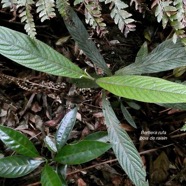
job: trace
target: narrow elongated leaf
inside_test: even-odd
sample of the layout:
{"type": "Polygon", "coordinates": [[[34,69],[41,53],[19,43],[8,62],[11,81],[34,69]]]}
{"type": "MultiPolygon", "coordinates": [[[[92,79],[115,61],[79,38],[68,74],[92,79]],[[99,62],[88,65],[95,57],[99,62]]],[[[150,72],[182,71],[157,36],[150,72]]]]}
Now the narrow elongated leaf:
{"type": "Polygon", "coordinates": [[[92,61],[95,64],[103,70],[107,74],[111,74],[111,73],[105,61],[99,51],[96,47],[94,42],[89,38],[89,35],[83,24],[77,15],[73,10],[73,9],[69,7],[67,11],[68,17],[69,18],[64,19],[65,24],[68,30],[73,38],[78,44],[78,45],[83,51],[92,61]]]}
{"type": "Polygon", "coordinates": [[[80,141],[79,143],[64,146],[58,153],[55,158],[56,161],[63,164],[68,164],[68,165],[85,163],[86,162],[90,161],[98,157],[104,153],[111,148],[111,145],[109,144],[97,141],[80,141]]]}
{"type": "Polygon", "coordinates": [[[173,69],[180,67],[185,66],[186,53],[185,46],[184,47],[180,40],[178,40],[176,44],[172,43],[172,39],[166,41],[161,44],[156,48],[148,55],[140,59],[144,61],[140,62],[138,57],[136,63],[132,63],[132,64],[121,69],[116,72],[116,75],[137,74],[140,74],[153,73],[165,71],[173,69]]]}
{"type": "Polygon", "coordinates": [[[46,166],[44,167],[41,175],[41,182],[42,186],[62,186],[62,183],[58,174],[54,171],[52,167],[48,165],[44,165],[46,166]]]}
{"type": "Polygon", "coordinates": [[[57,149],[60,150],[65,144],[68,139],[69,135],[73,128],[75,124],[77,112],[77,107],[76,107],[73,109],[65,115],[60,124],[58,129],[56,133],[56,141],[57,149]]]}
{"type": "Polygon", "coordinates": [[[137,128],[137,127],[131,115],[128,111],[121,102],[121,110],[125,118],[129,124],[135,128],[137,128]]]}
{"type": "Polygon", "coordinates": [[[8,127],[7,127],[0,125],[0,140],[7,146],[18,153],[29,157],[38,157],[39,155],[38,151],[36,149],[31,141],[24,135],[19,132],[16,131],[8,127]]]}
{"type": "Polygon", "coordinates": [[[43,161],[42,159],[33,159],[23,156],[11,156],[9,157],[1,158],[0,161],[0,177],[11,178],[15,178],[24,176],[28,174],[37,168],[43,161]]]}
{"type": "Polygon", "coordinates": [[[1,54],[10,59],[20,64],[29,68],[43,72],[44,72],[55,75],[68,77],[75,78],[79,78],[86,75],[83,70],[82,70],[76,65],[72,63],[72,62],[62,55],[44,43],[38,40],[34,39],[32,39],[28,36],[22,33],[0,26],[0,54],[1,54]]]}
{"type": "Polygon", "coordinates": [[[124,76],[115,76],[103,78],[101,78],[96,81],[98,85],[116,95],[123,97],[140,101],[144,102],[155,103],[179,103],[186,102],[186,86],[158,78],[145,76],[130,75],[126,75],[124,76]]]}
{"type": "Polygon", "coordinates": [[[106,99],[104,95],[103,98],[103,111],[105,119],[106,124],[108,129],[108,134],[110,142],[112,145],[113,150],[116,156],[118,161],[123,169],[136,186],[148,186],[148,182],[146,180],[146,173],[143,167],[142,161],[137,150],[134,145],[132,141],[128,135],[122,128],[114,112],[111,107],[110,103],[106,99]]]}
{"type": "Polygon", "coordinates": [[[186,103],[174,103],[170,104],[172,103],[161,104],[159,103],[158,105],[168,108],[173,108],[182,110],[186,110],[186,103]]]}
{"type": "Polygon", "coordinates": [[[143,59],[148,55],[148,51],[147,42],[144,42],[137,54],[135,61],[135,63],[143,63],[143,59]]]}

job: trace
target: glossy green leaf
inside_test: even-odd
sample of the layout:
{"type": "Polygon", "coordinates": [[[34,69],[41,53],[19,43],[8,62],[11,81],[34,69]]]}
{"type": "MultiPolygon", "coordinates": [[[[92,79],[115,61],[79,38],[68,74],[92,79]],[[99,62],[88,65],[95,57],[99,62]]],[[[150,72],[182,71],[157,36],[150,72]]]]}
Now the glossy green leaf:
{"type": "Polygon", "coordinates": [[[62,186],[62,183],[58,174],[54,171],[52,167],[46,164],[44,168],[43,169],[41,176],[41,182],[42,186],[62,186]]]}
{"type": "Polygon", "coordinates": [[[56,137],[55,135],[57,148],[59,151],[65,144],[68,139],[69,136],[75,124],[77,112],[77,107],[76,107],[70,111],[66,114],[62,120],[56,133],[56,137]]]}
{"type": "Polygon", "coordinates": [[[138,57],[136,63],[133,63],[121,69],[116,72],[116,75],[137,74],[143,74],[160,72],[170,70],[179,67],[185,66],[186,52],[185,47],[181,42],[179,39],[175,45],[170,38],[169,40],[165,41],[161,44],[156,47],[152,52],[145,57],[141,58],[141,63],[138,57]]]}
{"type": "Polygon", "coordinates": [[[94,42],[91,40],[89,35],[86,29],[81,21],[77,15],[73,10],[73,9],[69,7],[68,10],[68,18],[64,19],[65,24],[69,32],[73,38],[78,44],[78,45],[92,62],[102,69],[107,74],[111,74],[111,73],[105,61],[99,51],[96,47],[94,42]]]}
{"type": "Polygon", "coordinates": [[[103,96],[103,111],[105,119],[106,124],[108,129],[108,132],[109,140],[112,145],[113,150],[118,161],[123,169],[136,186],[148,186],[148,182],[146,180],[146,174],[142,161],[138,152],[132,141],[128,135],[127,132],[124,131],[120,125],[120,123],[117,118],[109,102],[109,101],[106,100],[105,96],[103,96]]]}
{"type": "Polygon", "coordinates": [[[30,157],[20,156],[11,156],[9,157],[1,158],[0,161],[0,177],[11,178],[15,178],[24,176],[28,174],[37,168],[43,161],[41,158],[34,159],[28,158],[30,157]]]}
{"type": "Polygon", "coordinates": [[[133,119],[131,115],[128,111],[121,102],[121,110],[124,117],[130,125],[134,127],[134,128],[138,128],[137,127],[134,120],[133,119]]]}
{"type": "Polygon", "coordinates": [[[63,164],[69,164],[67,165],[77,164],[81,164],[92,160],[98,157],[110,149],[111,145],[109,144],[97,141],[81,141],[75,144],[72,144],[64,146],[58,153],[55,158],[56,161],[63,164]]]}
{"type": "Polygon", "coordinates": [[[35,70],[55,75],[68,77],[75,78],[81,78],[82,76],[86,76],[86,75],[83,70],[82,70],[76,65],[72,63],[72,62],[62,55],[44,43],[38,40],[34,39],[32,39],[28,36],[22,33],[0,26],[0,54],[1,54],[10,59],[22,65],[35,70]]]}
{"type": "Polygon", "coordinates": [[[47,135],[44,139],[44,141],[47,147],[50,151],[55,153],[56,151],[57,153],[57,149],[56,145],[52,139],[48,136],[47,135]]]}
{"type": "Polygon", "coordinates": [[[62,186],[67,186],[66,179],[65,181],[67,174],[67,167],[69,166],[66,165],[58,164],[57,169],[57,173],[59,176],[61,180],[62,184],[62,186]]]}
{"type": "Polygon", "coordinates": [[[99,132],[92,133],[85,137],[84,140],[90,140],[97,141],[106,142],[104,143],[108,142],[108,133],[105,131],[97,131],[99,132]]]}
{"type": "Polygon", "coordinates": [[[98,85],[116,95],[119,96],[144,102],[155,103],[179,103],[186,102],[186,86],[181,84],[179,84],[162,79],[158,78],[145,76],[130,75],[126,75],[124,76],[115,76],[103,78],[101,78],[96,81],[98,85]]]}
{"type": "Polygon", "coordinates": [[[23,155],[30,157],[38,157],[39,155],[39,154],[32,142],[24,135],[19,132],[12,129],[11,128],[0,125],[0,140],[7,146],[16,152],[23,155]]]}

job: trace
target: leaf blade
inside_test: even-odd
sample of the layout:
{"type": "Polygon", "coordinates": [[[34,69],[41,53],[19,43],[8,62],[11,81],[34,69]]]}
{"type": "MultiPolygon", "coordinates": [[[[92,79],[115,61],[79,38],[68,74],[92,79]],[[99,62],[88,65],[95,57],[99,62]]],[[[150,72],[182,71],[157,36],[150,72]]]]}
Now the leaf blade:
{"type": "Polygon", "coordinates": [[[121,102],[120,108],[121,106],[121,110],[123,115],[127,121],[132,127],[137,128],[136,124],[134,120],[129,112],[121,102]]]}
{"type": "Polygon", "coordinates": [[[16,178],[24,176],[28,174],[37,168],[43,161],[42,159],[33,159],[23,156],[8,156],[10,157],[1,158],[0,161],[0,177],[11,178],[16,178]]]}
{"type": "Polygon", "coordinates": [[[176,44],[173,44],[172,39],[168,39],[170,40],[165,41],[155,48],[151,53],[140,59],[141,60],[139,63],[139,58],[136,58],[136,59],[135,63],[133,63],[115,72],[117,73],[114,74],[119,75],[136,74],[140,74],[155,73],[169,70],[184,66],[185,66],[186,51],[184,46],[183,45],[179,39],[176,44]]]}
{"type": "Polygon", "coordinates": [[[114,76],[97,79],[97,84],[103,88],[118,96],[124,97],[129,99],[133,99],[139,101],[151,103],[181,103],[186,102],[186,87],[183,85],[172,82],[158,78],[145,76],[131,75],[126,75],[124,76],[114,76]]]}
{"type": "Polygon", "coordinates": [[[0,140],[7,146],[18,153],[29,157],[38,157],[39,155],[39,154],[32,142],[24,135],[19,132],[16,131],[8,127],[7,127],[0,125],[0,140]]]}
{"type": "Polygon", "coordinates": [[[110,144],[105,143],[97,141],[81,141],[75,144],[72,144],[64,146],[58,153],[55,158],[56,161],[63,164],[71,165],[84,163],[92,160],[96,158],[104,153],[109,149],[111,148],[110,144]]]}
{"type": "Polygon", "coordinates": [[[65,144],[68,139],[68,137],[73,128],[75,124],[77,112],[77,107],[75,107],[75,108],[71,110],[71,111],[66,114],[60,123],[59,127],[56,133],[56,137],[55,135],[57,149],[60,150],[65,144]]]}
{"type": "Polygon", "coordinates": [[[52,152],[56,153],[57,152],[57,148],[56,145],[53,141],[49,136],[46,136],[44,139],[45,144],[48,149],[52,152]]]}
{"type": "Polygon", "coordinates": [[[146,180],[146,173],[143,167],[142,161],[139,155],[137,150],[132,141],[128,135],[122,128],[114,112],[111,107],[110,103],[106,99],[104,94],[103,99],[103,112],[105,119],[106,124],[108,129],[108,133],[109,139],[118,161],[131,180],[135,183],[136,186],[146,186],[149,184],[146,180]]]}
{"type": "Polygon", "coordinates": [[[52,167],[46,164],[44,168],[43,169],[41,176],[41,182],[42,186],[61,186],[62,184],[62,183],[59,176],[58,175],[53,169],[52,167]]]}
{"type": "Polygon", "coordinates": [[[80,78],[83,76],[87,77],[83,70],[81,70],[78,66],[74,64],[69,60],[65,57],[44,43],[38,40],[34,39],[32,39],[28,36],[22,33],[0,26],[0,54],[26,67],[39,71],[44,72],[55,75],[68,77],[75,78],[80,78]]]}
{"type": "MultiPolygon", "coordinates": [[[[68,10],[66,10],[69,18],[64,18],[64,21],[67,28],[69,32],[73,38],[78,44],[78,45],[88,57],[89,58],[90,58],[92,62],[102,69],[107,74],[111,74],[111,73],[103,57],[100,53],[98,49],[96,47],[94,43],[89,37],[89,35],[87,31],[79,18],[72,8],[68,7],[68,10]]],[[[58,8],[59,10],[59,7],[58,8]]]]}

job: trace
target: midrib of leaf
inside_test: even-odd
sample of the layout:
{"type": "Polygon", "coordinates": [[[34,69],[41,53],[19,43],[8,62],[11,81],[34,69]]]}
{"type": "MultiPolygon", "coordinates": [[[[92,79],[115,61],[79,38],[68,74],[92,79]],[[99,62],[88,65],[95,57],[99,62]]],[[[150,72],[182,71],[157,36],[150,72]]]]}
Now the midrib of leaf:
{"type": "MultiPolygon", "coordinates": [[[[124,150],[125,155],[127,156],[124,156],[128,159],[127,162],[130,162],[132,167],[136,167],[135,163],[131,157],[130,158],[131,151],[128,149],[123,145],[121,144],[128,142],[129,140],[131,144],[133,143],[132,141],[123,129],[121,128],[119,120],[116,119],[114,114],[110,112],[106,117],[107,118],[108,116],[108,119],[106,120],[111,127],[110,126],[108,130],[109,134],[111,140],[112,139],[111,143],[113,144],[113,148],[118,150],[117,151],[121,150],[120,149],[124,150]],[[125,135],[125,139],[120,137],[123,135],[125,135]],[[119,144],[118,148],[115,147],[117,146],[114,146],[118,144],[119,144]],[[108,121],[112,121],[112,124],[111,122],[109,123],[108,121]],[[113,137],[112,135],[113,133],[113,137]],[[126,139],[127,137],[127,141],[126,139]]],[[[136,169],[137,172],[141,173],[141,171],[139,171],[136,169]]],[[[136,151],[138,154],[137,150],[136,151]]],[[[117,157],[117,152],[116,155],[117,157]]],[[[138,163],[140,166],[139,162],[138,163]]],[[[136,173],[135,171],[134,173],[136,173]]],[[[108,113],[108,110],[107,111],[108,113]]]]}
{"type": "Polygon", "coordinates": [[[55,72],[49,72],[51,74],[57,75],[61,75],[61,74],[68,77],[72,77],[68,75],[71,74],[76,74],[80,79],[82,76],[87,77],[87,76],[78,66],[73,63],[68,59],[44,43],[41,42],[37,40],[32,40],[27,36],[23,34],[16,31],[14,31],[4,27],[0,27],[3,31],[3,37],[1,34],[1,39],[4,43],[0,45],[6,47],[2,50],[7,52],[1,52],[2,54],[3,55],[13,60],[14,62],[14,56],[18,56],[20,58],[16,58],[19,62],[15,61],[20,64],[25,66],[29,68],[29,66],[30,65],[35,67],[30,67],[31,68],[35,70],[39,70],[45,72],[47,72],[46,67],[50,68],[49,70],[51,71],[51,69],[55,69],[55,72]],[[56,60],[52,60],[49,55],[52,57],[56,58],[56,60]],[[41,61],[38,63],[34,62],[34,60],[41,61]],[[11,47],[13,52],[9,51],[11,47]],[[21,53],[21,49],[23,51],[24,55],[21,53]],[[10,37],[14,39],[6,38],[10,37]],[[48,50],[49,54],[46,52],[48,50]],[[24,62],[20,62],[21,61],[22,61],[25,60],[24,62]],[[18,41],[21,39],[21,42],[18,41]],[[7,34],[5,33],[7,30],[7,34]],[[19,39],[17,35],[19,35],[19,39]],[[46,50],[45,52],[45,48],[46,46],[46,50]],[[15,52],[17,49],[17,53],[15,52]],[[33,47],[34,51],[32,49],[33,47]],[[59,62],[57,62],[58,59],[59,62]],[[25,44],[28,43],[27,45],[25,44]],[[36,69],[39,68],[41,69],[36,69]]]}
{"type": "MultiPolygon", "coordinates": [[[[40,57],[42,56],[38,54],[40,53],[36,53],[32,52],[32,54],[31,51],[32,50],[28,50],[24,48],[19,45],[13,45],[15,44],[13,43],[8,43],[7,41],[7,44],[12,44],[12,46],[14,46],[14,51],[16,47],[18,50],[22,49],[22,50],[27,52],[29,55],[30,53],[36,58],[39,59],[41,59],[41,61],[43,60],[50,61],[52,66],[52,64],[54,64],[58,65],[60,68],[63,67],[61,68],[68,69],[69,72],[69,68],[70,68],[72,72],[73,73],[77,73],[77,71],[73,71],[75,70],[71,69],[71,66],[69,66],[69,65],[65,60],[65,62],[63,60],[63,64],[64,62],[65,64],[67,66],[61,66],[61,64],[56,62],[57,61],[52,60],[48,58],[43,57],[45,56],[40,57]]],[[[43,66],[42,63],[41,66],[43,66]]],[[[67,60],[69,59],[64,59],[67,60]]],[[[32,59],[33,61],[33,58],[32,59]]]]}
{"type": "Polygon", "coordinates": [[[165,41],[157,47],[149,54],[145,57],[144,56],[138,64],[138,61],[127,66],[117,71],[116,72],[117,75],[134,74],[139,74],[152,73],[164,71],[173,69],[178,67],[185,66],[186,51],[180,40],[179,39],[175,45],[174,43],[173,45],[172,40],[169,40],[165,41]]]}
{"type": "MultiPolygon", "coordinates": [[[[14,136],[12,138],[10,134],[7,135],[6,132],[3,132],[2,129],[0,133],[4,133],[7,137],[8,135],[9,140],[8,138],[8,143],[11,141],[13,141],[15,145],[16,142],[16,146],[19,145],[19,149],[18,150],[21,148],[22,148],[21,151],[24,149],[26,149],[28,153],[29,151],[31,155],[32,153],[35,157],[36,155],[39,156],[38,152],[36,151],[34,150],[36,149],[32,149],[32,150],[28,148],[27,147],[26,145],[22,144],[17,140],[13,138],[14,136]]],[[[16,149],[12,149],[15,151],[16,151],[16,149]]],[[[7,138],[5,141],[7,142],[7,138]]],[[[12,147],[8,145],[10,148],[12,147]]]]}
{"type": "MultiPolygon", "coordinates": [[[[179,84],[172,82],[171,81],[172,85],[170,86],[173,86],[174,83],[176,87],[180,85],[180,87],[182,90],[180,93],[179,90],[176,90],[176,92],[169,91],[169,89],[170,85],[168,84],[166,86],[166,84],[165,80],[157,78],[153,78],[156,80],[157,79],[162,80],[162,85],[158,85],[158,86],[155,84],[159,82],[154,82],[153,87],[150,86],[152,86],[152,82],[149,82],[149,86],[148,88],[144,88],[141,84],[146,83],[145,86],[147,86],[147,82],[148,78],[152,78],[150,77],[145,76],[129,75],[125,75],[127,76],[113,76],[110,78],[115,77],[129,78],[127,77],[136,78],[132,81],[128,79],[128,83],[130,82],[131,85],[127,85],[119,80],[117,82],[115,81],[113,82],[109,80],[109,76],[108,78],[100,78],[100,81],[98,78],[97,82],[99,82],[104,83],[104,87],[110,87],[109,89],[105,88],[110,91],[111,91],[111,89],[117,88],[119,91],[119,87],[122,87],[122,89],[132,89],[136,91],[141,91],[139,90],[146,91],[153,93],[152,92],[156,93],[157,92],[158,94],[165,93],[171,93],[172,97],[174,94],[174,96],[185,95],[186,98],[186,87],[185,85],[185,90],[183,92],[183,87],[184,85],[179,84]],[[145,77],[147,78],[147,80],[143,80],[140,78],[145,77]],[[137,78],[138,78],[141,80],[136,83],[137,78]],[[160,86],[162,89],[158,89],[160,86]],[[164,89],[165,87],[165,90],[162,90],[164,89]],[[101,81],[102,80],[104,81],[101,81]]],[[[170,83],[169,82],[168,80],[167,83],[170,83]]]]}
{"type": "Polygon", "coordinates": [[[47,173],[49,172],[45,170],[44,175],[45,173],[45,177],[46,176],[50,179],[47,179],[47,184],[49,185],[53,185],[53,181],[49,173],[47,173]],[[50,183],[48,183],[49,180],[50,183]]]}
{"type": "MultiPolygon", "coordinates": [[[[66,11],[65,9],[68,18],[72,20],[64,19],[64,21],[66,26],[68,30],[73,38],[78,44],[78,45],[83,51],[91,60],[91,61],[103,70],[106,74],[111,75],[111,72],[106,63],[103,57],[100,53],[98,49],[96,48],[95,44],[89,37],[89,35],[85,28],[83,24],[77,15],[73,10],[71,7],[68,7],[66,11]],[[73,21],[74,26],[69,22],[73,21]]],[[[59,7],[58,8],[59,10],[59,7]]]]}
{"type": "Polygon", "coordinates": [[[111,107],[110,103],[106,99],[105,94],[103,94],[103,111],[105,119],[106,124],[108,128],[108,134],[110,141],[111,144],[117,158],[120,164],[129,177],[135,184],[137,186],[146,186],[149,184],[145,181],[146,177],[146,173],[143,167],[142,161],[132,141],[126,132],[121,128],[120,123],[111,107]]]}

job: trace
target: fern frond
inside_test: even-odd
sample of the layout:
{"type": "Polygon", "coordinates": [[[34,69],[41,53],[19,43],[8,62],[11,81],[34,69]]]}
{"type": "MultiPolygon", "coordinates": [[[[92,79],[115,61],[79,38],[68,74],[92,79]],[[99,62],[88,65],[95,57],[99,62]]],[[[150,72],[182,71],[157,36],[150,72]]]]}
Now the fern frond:
{"type": "Polygon", "coordinates": [[[19,0],[18,3],[17,7],[20,8],[18,7],[23,7],[20,11],[19,17],[21,18],[21,22],[24,23],[26,23],[24,27],[24,28],[28,34],[31,38],[35,38],[36,32],[35,25],[32,13],[31,14],[32,7],[30,6],[34,4],[34,1],[32,0],[19,0]]]}
{"type": "Polygon", "coordinates": [[[141,14],[143,12],[142,3],[142,1],[138,0],[132,0],[130,1],[130,5],[131,7],[134,2],[135,8],[135,9],[139,11],[141,14]]]}
{"type": "Polygon", "coordinates": [[[42,22],[48,19],[52,18],[56,16],[54,6],[55,8],[55,4],[54,0],[39,0],[36,4],[37,9],[36,12],[39,13],[39,17],[41,18],[41,22],[42,22]]]}
{"type": "Polygon", "coordinates": [[[167,25],[169,18],[168,20],[170,10],[174,10],[175,11],[174,7],[172,6],[171,5],[172,1],[159,1],[156,7],[155,12],[155,16],[157,17],[157,21],[160,22],[162,21],[162,25],[164,29],[167,25]]]}
{"type": "Polygon", "coordinates": [[[74,0],[74,6],[76,6],[76,5],[81,3],[85,0],[74,0]]]}
{"type": "Polygon", "coordinates": [[[8,6],[11,10],[13,7],[13,6],[17,4],[17,0],[3,0],[1,1],[2,7],[3,8],[7,8],[8,6]]]}
{"type": "Polygon", "coordinates": [[[69,15],[68,17],[68,8],[70,5],[69,0],[56,0],[56,6],[59,12],[64,19],[68,19],[69,15]]]}
{"type": "Polygon", "coordinates": [[[26,5],[33,5],[34,3],[34,1],[32,0],[17,0],[17,8],[22,7],[26,7],[26,5]]]}
{"type": "Polygon", "coordinates": [[[160,1],[156,1],[156,3],[153,3],[153,7],[156,6],[155,11],[155,16],[157,17],[157,21],[160,22],[162,21],[162,24],[163,28],[166,28],[168,21],[175,31],[174,35],[173,36],[173,42],[175,43],[177,39],[178,36],[183,37],[185,37],[184,34],[185,23],[185,10],[184,5],[182,0],[166,1],[158,0],[160,1]]]}
{"type": "Polygon", "coordinates": [[[101,2],[105,2],[105,4],[111,3],[110,10],[111,8],[111,12],[110,14],[114,21],[118,26],[121,32],[124,32],[125,38],[130,31],[135,31],[135,27],[136,27],[134,24],[135,20],[131,18],[132,16],[132,14],[127,12],[125,9],[128,8],[128,5],[122,1],[120,0],[98,0],[101,2]]]}
{"type": "Polygon", "coordinates": [[[109,32],[106,29],[106,25],[103,21],[103,18],[100,16],[102,16],[101,11],[101,7],[98,1],[92,0],[87,0],[89,1],[84,1],[85,9],[85,19],[86,23],[90,25],[94,29],[96,29],[97,34],[101,36],[106,34],[107,33],[109,32]]]}

